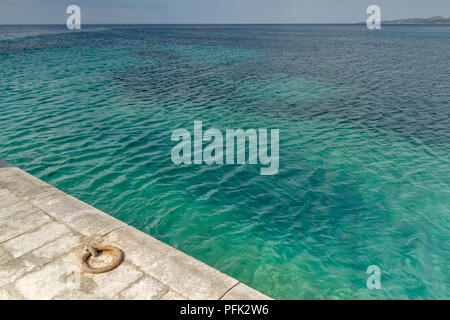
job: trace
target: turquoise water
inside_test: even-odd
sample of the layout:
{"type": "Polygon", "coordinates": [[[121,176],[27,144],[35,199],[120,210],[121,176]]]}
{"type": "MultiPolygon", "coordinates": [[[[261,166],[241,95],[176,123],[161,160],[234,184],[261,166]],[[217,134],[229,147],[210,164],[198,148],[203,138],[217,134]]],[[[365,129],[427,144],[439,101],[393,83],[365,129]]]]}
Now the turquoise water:
{"type": "Polygon", "coordinates": [[[68,32],[61,26],[0,27],[0,157],[17,165],[40,178],[275,298],[286,299],[424,299],[449,298],[450,232],[450,77],[450,27],[386,27],[380,32],[370,32],[362,26],[250,26],[86,26],[83,32],[68,32]],[[280,172],[275,176],[260,176],[259,165],[174,166],[169,153],[175,144],[170,138],[175,128],[188,128],[192,133],[194,120],[202,120],[204,128],[280,128],[280,172]],[[382,290],[368,290],[366,268],[377,264],[381,269],[382,290]]]}

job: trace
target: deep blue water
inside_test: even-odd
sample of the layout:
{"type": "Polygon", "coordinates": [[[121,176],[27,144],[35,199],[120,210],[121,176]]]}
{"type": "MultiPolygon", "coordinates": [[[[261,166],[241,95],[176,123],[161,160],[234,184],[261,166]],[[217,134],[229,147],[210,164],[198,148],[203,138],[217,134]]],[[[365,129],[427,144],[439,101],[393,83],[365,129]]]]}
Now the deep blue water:
{"type": "Polygon", "coordinates": [[[81,32],[67,31],[64,26],[0,26],[0,156],[61,189],[223,271],[275,298],[330,299],[400,299],[448,298],[450,256],[449,252],[450,184],[450,26],[385,26],[379,31],[368,31],[364,25],[141,25],[111,26],[84,26],[81,32]],[[170,138],[173,130],[182,127],[192,130],[194,120],[202,120],[205,128],[280,128],[280,172],[275,176],[260,176],[259,167],[250,165],[176,166],[170,160],[170,151],[175,144],[170,138]],[[378,264],[382,272],[382,290],[368,290],[366,268],[378,264]]]}

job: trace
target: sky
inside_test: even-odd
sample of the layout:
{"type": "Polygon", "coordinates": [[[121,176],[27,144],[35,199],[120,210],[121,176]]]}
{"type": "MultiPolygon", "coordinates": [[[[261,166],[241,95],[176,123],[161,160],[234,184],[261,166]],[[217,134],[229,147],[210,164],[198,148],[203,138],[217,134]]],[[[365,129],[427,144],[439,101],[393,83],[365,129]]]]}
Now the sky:
{"type": "Polygon", "coordinates": [[[144,23],[263,23],[352,23],[366,21],[367,17],[366,10],[369,5],[375,4],[380,5],[382,20],[387,20],[403,18],[441,16],[450,17],[450,0],[0,0],[0,24],[64,24],[67,18],[66,7],[73,4],[81,6],[82,24],[144,23]]]}

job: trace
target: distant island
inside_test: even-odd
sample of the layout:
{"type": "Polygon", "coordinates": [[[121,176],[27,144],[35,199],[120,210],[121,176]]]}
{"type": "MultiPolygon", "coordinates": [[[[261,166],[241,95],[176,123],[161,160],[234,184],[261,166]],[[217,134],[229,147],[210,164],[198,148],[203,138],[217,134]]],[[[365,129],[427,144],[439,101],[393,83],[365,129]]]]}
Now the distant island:
{"type": "Polygon", "coordinates": [[[424,18],[420,18],[400,19],[394,20],[382,21],[382,24],[450,24],[450,18],[443,17],[439,16],[434,16],[436,17],[424,18]]]}

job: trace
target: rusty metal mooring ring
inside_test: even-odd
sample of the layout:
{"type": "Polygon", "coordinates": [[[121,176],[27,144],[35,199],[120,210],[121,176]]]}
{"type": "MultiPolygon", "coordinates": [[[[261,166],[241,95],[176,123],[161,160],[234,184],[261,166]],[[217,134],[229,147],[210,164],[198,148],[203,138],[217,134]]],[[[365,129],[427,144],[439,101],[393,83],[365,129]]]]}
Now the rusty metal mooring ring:
{"type": "Polygon", "coordinates": [[[81,263],[81,267],[83,271],[90,273],[97,274],[104,273],[110,271],[114,269],[120,265],[123,259],[123,254],[122,250],[116,247],[112,246],[104,246],[102,247],[95,247],[97,248],[89,247],[86,248],[87,252],[82,256],[81,263]],[[89,265],[88,261],[91,256],[98,256],[97,251],[101,252],[106,251],[110,251],[114,253],[114,260],[108,265],[103,267],[95,268],[89,265]]]}

